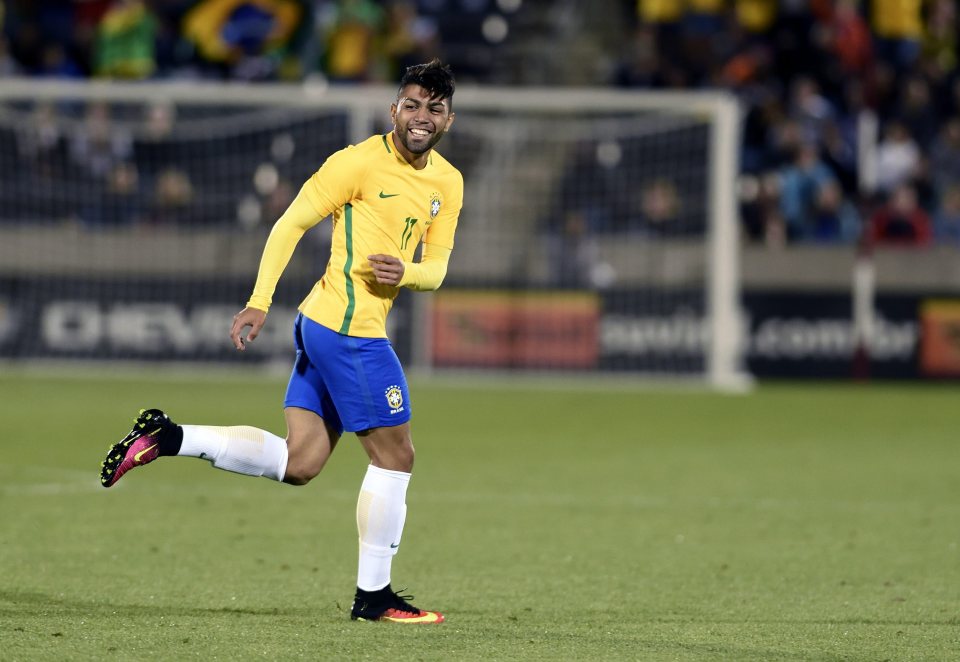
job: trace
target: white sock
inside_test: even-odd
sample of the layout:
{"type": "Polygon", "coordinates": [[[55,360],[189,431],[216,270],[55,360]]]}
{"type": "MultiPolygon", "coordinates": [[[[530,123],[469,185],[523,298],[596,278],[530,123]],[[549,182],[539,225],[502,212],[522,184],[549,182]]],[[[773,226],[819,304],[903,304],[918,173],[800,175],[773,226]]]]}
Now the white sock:
{"type": "Polygon", "coordinates": [[[182,444],[178,455],[197,457],[208,460],[217,468],[252,476],[263,476],[280,482],[284,478],[288,457],[286,441],[269,432],[249,426],[236,426],[226,427],[214,426],[182,425],[183,435],[182,444]]]}
{"type": "Polygon", "coordinates": [[[389,584],[393,556],[397,553],[406,515],[405,494],[411,477],[410,473],[388,470],[369,465],[362,484],[357,506],[357,523],[360,543],[357,586],[363,590],[371,591],[383,588],[389,584]]]}

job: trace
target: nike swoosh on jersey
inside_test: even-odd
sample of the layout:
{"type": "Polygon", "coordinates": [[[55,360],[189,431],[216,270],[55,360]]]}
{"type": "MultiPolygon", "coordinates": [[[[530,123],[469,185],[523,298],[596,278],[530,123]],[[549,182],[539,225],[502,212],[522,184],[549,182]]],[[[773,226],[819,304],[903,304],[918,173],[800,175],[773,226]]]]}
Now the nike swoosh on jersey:
{"type": "Polygon", "coordinates": [[[401,194],[388,194],[384,193],[381,189],[381,193],[380,191],[379,196],[381,198],[389,198],[397,196],[401,194]]]}

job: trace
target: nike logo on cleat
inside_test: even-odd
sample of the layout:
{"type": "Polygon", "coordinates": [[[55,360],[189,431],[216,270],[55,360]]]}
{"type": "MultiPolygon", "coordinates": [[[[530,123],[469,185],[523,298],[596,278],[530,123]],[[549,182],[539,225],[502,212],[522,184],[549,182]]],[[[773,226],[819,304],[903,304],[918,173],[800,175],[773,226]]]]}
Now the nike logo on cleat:
{"type": "Polygon", "coordinates": [[[156,443],[149,447],[142,450],[135,454],[134,459],[135,462],[140,462],[141,458],[144,454],[157,447],[156,443]]]}

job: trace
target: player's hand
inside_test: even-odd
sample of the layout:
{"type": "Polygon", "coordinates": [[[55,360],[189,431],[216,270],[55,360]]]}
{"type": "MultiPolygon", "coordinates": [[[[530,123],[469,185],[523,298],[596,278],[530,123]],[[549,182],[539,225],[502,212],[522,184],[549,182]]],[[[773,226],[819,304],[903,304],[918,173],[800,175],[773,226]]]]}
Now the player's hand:
{"type": "Polygon", "coordinates": [[[245,343],[242,335],[246,327],[250,327],[249,331],[246,335],[246,341],[252,341],[257,337],[265,322],[267,313],[261,310],[254,308],[246,307],[234,316],[232,326],[230,330],[230,336],[236,349],[241,351],[245,350],[245,343]]]}
{"type": "Polygon", "coordinates": [[[393,256],[381,254],[369,255],[368,259],[378,283],[383,284],[398,286],[403,276],[405,269],[403,261],[393,256]]]}

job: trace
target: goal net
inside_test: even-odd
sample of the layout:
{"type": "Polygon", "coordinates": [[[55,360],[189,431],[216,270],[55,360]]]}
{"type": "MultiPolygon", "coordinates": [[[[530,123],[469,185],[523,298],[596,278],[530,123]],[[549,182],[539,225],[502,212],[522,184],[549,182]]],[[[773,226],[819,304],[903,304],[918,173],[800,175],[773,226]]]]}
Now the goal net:
{"type": "MultiPolygon", "coordinates": [[[[464,175],[466,197],[445,287],[432,295],[401,293],[388,329],[399,355],[415,368],[618,373],[704,378],[719,387],[742,383],[737,236],[734,190],[738,122],[736,104],[726,95],[705,93],[650,94],[591,90],[463,88],[455,96],[456,122],[438,148],[464,175]]],[[[7,80],[0,83],[0,359],[120,359],[201,362],[238,360],[225,337],[230,318],[250,293],[266,233],[305,180],[336,149],[389,129],[388,107],[396,92],[393,88],[72,83],[7,80]]],[[[244,361],[290,360],[289,317],[324,267],[329,251],[329,223],[306,234],[281,282],[266,331],[244,361]]]]}

